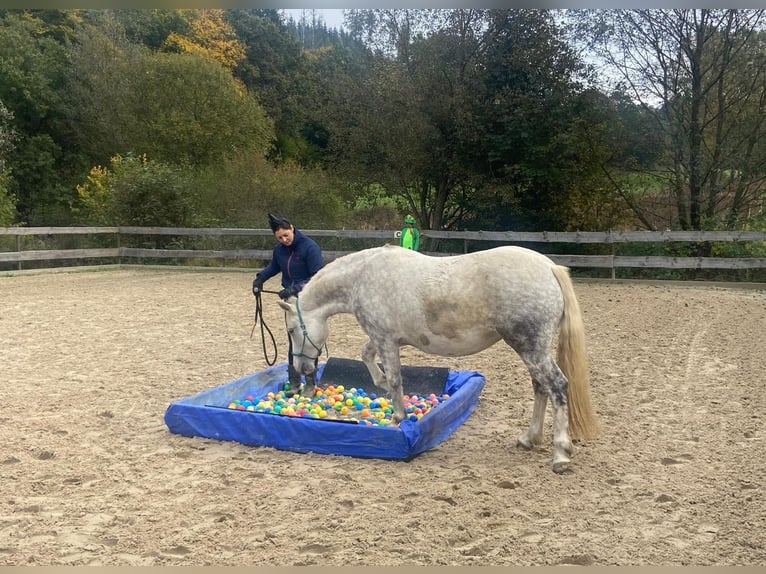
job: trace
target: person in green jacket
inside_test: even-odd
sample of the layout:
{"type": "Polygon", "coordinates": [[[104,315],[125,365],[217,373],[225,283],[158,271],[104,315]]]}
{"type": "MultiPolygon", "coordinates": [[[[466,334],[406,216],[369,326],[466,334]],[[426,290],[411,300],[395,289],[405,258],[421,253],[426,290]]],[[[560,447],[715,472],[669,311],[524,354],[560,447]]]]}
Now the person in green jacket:
{"type": "Polygon", "coordinates": [[[420,233],[418,229],[415,225],[416,221],[410,214],[405,219],[405,228],[402,230],[400,238],[400,246],[411,250],[418,251],[420,243],[420,233]]]}

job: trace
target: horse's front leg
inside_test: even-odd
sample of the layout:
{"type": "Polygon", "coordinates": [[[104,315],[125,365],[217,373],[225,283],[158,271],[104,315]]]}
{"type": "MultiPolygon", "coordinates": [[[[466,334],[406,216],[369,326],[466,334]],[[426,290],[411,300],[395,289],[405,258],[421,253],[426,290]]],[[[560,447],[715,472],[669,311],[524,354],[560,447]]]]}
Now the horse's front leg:
{"type": "Polygon", "coordinates": [[[542,388],[539,382],[533,379],[532,382],[534,393],[534,400],[533,411],[528,431],[517,439],[517,445],[529,450],[541,444],[543,436],[543,425],[546,411],[548,395],[546,390],[542,388]]]}
{"type": "Polygon", "coordinates": [[[362,359],[367,367],[373,381],[373,384],[390,392],[384,372],[380,368],[375,360],[378,353],[377,348],[370,339],[364,348],[362,354],[362,359]]]}
{"type": "Polygon", "coordinates": [[[397,424],[404,420],[406,416],[404,404],[399,347],[394,345],[388,344],[381,347],[379,351],[385,374],[386,384],[392,399],[394,406],[394,410],[391,421],[397,424]]]}

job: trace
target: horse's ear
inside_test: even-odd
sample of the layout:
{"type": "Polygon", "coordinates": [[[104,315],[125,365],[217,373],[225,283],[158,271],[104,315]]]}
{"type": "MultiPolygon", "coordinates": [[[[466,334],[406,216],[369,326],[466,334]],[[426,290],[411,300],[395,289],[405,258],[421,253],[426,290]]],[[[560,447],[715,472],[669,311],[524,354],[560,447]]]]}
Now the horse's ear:
{"type": "Polygon", "coordinates": [[[286,301],[282,300],[279,300],[278,303],[280,307],[284,310],[288,312],[295,312],[295,307],[291,304],[286,301]]]}

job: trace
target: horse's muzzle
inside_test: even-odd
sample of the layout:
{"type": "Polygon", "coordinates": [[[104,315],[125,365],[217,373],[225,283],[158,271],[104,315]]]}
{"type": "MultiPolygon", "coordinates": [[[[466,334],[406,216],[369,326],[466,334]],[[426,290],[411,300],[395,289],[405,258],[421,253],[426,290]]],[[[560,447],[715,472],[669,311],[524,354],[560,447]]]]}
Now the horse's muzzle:
{"type": "Polygon", "coordinates": [[[296,371],[303,375],[310,375],[317,370],[316,359],[310,360],[307,358],[294,358],[294,362],[293,365],[296,371]]]}

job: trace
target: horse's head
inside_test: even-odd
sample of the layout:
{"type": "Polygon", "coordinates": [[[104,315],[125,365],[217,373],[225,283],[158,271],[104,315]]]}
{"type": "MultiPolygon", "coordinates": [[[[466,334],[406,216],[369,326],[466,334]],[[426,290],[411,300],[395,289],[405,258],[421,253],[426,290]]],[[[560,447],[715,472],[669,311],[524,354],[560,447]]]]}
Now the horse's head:
{"type": "Polygon", "coordinates": [[[285,310],[286,327],[292,344],[293,354],[293,366],[300,374],[309,375],[316,369],[317,362],[325,345],[329,332],[328,324],[326,318],[304,312],[300,305],[298,298],[292,297],[287,301],[279,301],[279,305],[285,310]]]}

